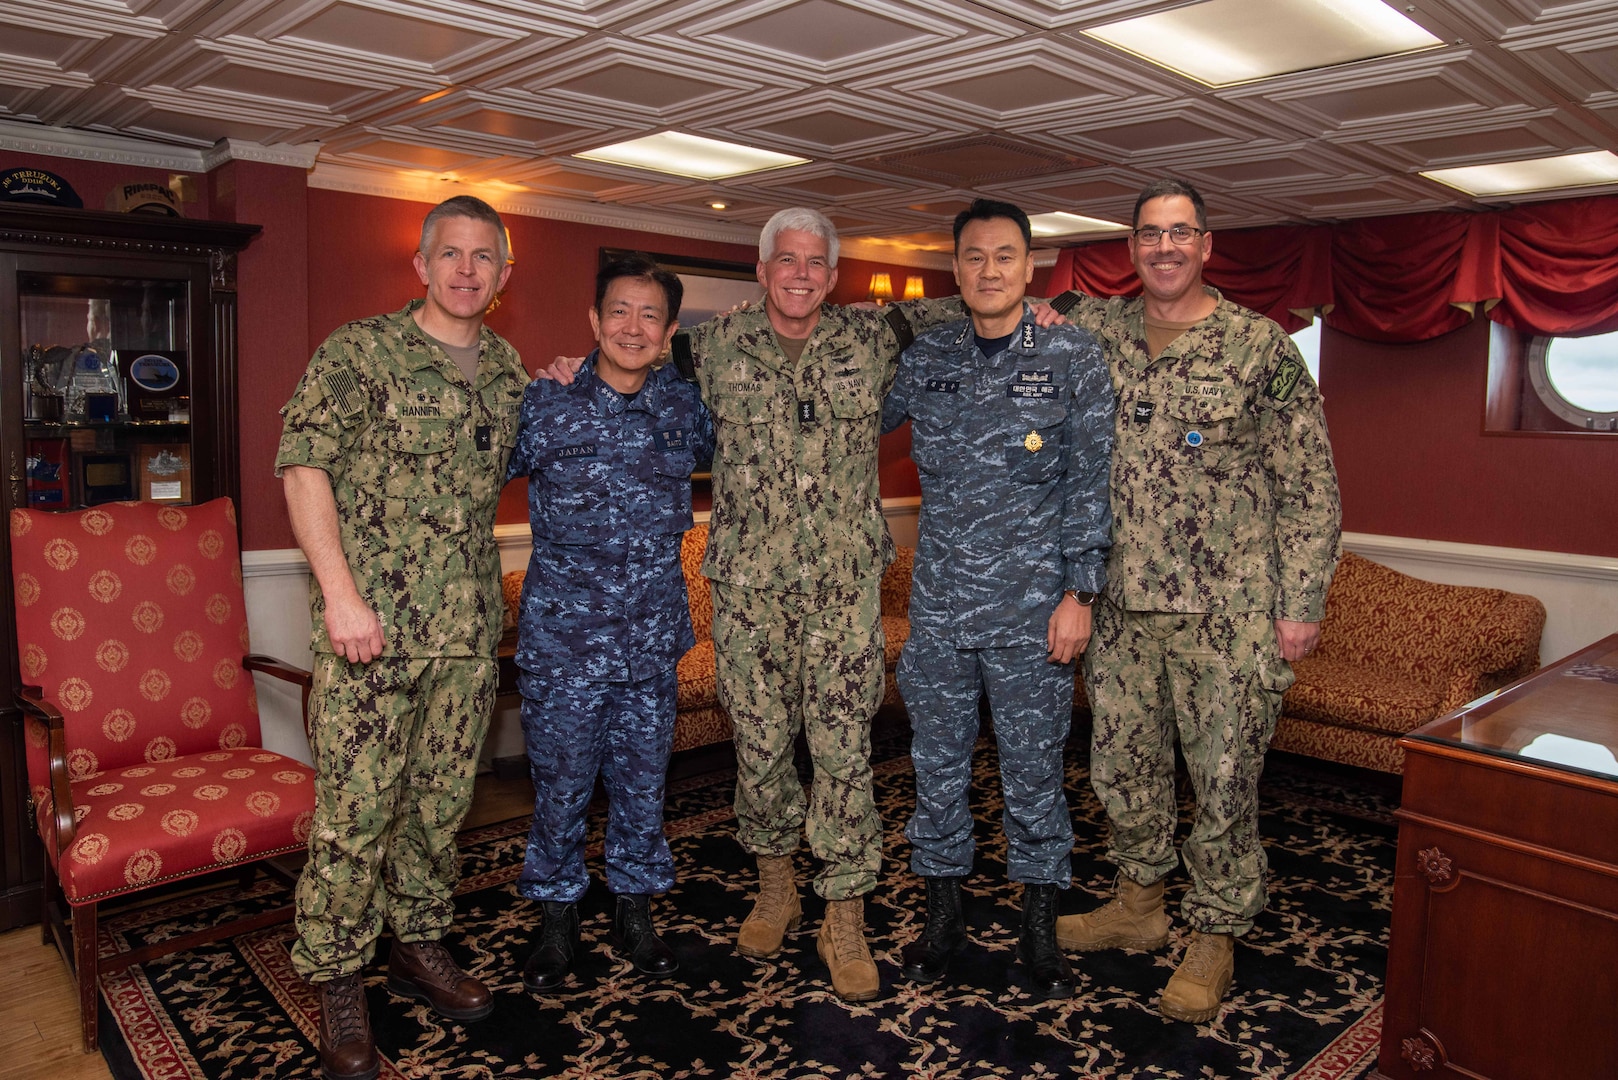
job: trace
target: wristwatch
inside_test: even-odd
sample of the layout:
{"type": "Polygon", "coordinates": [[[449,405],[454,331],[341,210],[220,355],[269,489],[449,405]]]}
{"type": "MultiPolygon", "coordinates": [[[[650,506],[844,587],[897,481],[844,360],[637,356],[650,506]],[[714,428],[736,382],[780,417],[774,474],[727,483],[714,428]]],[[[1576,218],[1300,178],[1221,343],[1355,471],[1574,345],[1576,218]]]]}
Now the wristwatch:
{"type": "Polygon", "coordinates": [[[1065,595],[1074,598],[1076,602],[1082,606],[1092,606],[1096,600],[1098,594],[1094,592],[1083,592],[1070,589],[1065,590],[1065,595]]]}

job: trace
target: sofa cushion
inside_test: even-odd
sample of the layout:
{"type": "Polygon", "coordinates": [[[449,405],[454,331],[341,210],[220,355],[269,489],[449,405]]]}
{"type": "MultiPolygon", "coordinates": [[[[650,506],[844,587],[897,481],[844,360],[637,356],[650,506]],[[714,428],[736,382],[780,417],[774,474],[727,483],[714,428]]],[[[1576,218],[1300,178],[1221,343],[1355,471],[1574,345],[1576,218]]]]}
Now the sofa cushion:
{"type": "Polygon", "coordinates": [[[1439,714],[1448,684],[1414,677],[1388,665],[1373,666],[1318,653],[1298,660],[1293,665],[1298,679],[1284,697],[1284,712],[1288,715],[1320,723],[1402,735],[1439,714]]]}

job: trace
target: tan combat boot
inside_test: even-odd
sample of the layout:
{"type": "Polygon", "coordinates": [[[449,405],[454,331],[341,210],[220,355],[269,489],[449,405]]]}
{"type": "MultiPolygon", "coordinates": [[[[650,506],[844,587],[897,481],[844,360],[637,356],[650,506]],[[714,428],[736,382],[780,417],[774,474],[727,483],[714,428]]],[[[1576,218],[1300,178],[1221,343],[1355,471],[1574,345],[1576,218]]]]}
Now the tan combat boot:
{"type": "Polygon", "coordinates": [[[744,956],[761,958],[773,956],[780,950],[784,934],[799,927],[802,912],[791,856],[758,856],[759,890],[752,910],[740,926],[737,936],[737,950],[744,956]]]}
{"type": "Polygon", "coordinates": [[[1168,939],[1169,923],[1164,904],[1164,884],[1161,880],[1145,887],[1138,884],[1120,872],[1113,899],[1088,913],[1062,916],[1056,919],[1055,934],[1058,945],[1068,950],[1089,951],[1112,948],[1155,950],[1165,945],[1168,939]]]}
{"type": "Polygon", "coordinates": [[[1216,1015],[1233,978],[1234,964],[1234,937],[1227,934],[1209,934],[1198,931],[1193,933],[1180,965],[1165,987],[1158,1001],[1159,1011],[1172,1019],[1194,1023],[1207,1021],[1216,1015]]]}
{"type": "Polygon", "coordinates": [[[827,900],[825,918],[819,931],[817,946],[820,957],[828,965],[834,990],[841,999],[855,1002],[871,1000],[880,992],[879,975],[865,940],[863,917],[863,897],[855,897],[844,900],[827,900]]]}

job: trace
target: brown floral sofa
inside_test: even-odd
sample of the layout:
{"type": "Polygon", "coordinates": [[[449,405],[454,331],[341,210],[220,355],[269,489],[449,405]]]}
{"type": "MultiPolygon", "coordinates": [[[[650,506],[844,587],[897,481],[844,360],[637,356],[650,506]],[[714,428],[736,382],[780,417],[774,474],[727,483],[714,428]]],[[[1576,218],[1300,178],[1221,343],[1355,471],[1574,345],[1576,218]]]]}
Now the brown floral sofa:
{"type": "MultiPolygon", "coordinates": [[[[1396,744],[1402,735],[1538,668],[1539,643],[1546,616],[1544,605],[1534,597],[1488,588],[1446,585],[1414,578],[1352,553],[1344,553],[1329,589],[1319,645],[1312,654],[1293,663],[1297,681],[1285,696],[1271,748],[1385,772],[1402,773],[1403,753],[1396,744]]],[[[1075,707],[1087,708],[1081,676],[1075,690],[1075,707]]]]}
{"type": "Polygon", "coordinates": [[[1540,640],[1546,617],[1546,607],[1535,597],[1492,588],[1446,585],[1412,577],[1352,553],[1344,553],[1329,589],[1320,642],[1314,653],[1293,663],[1298,680],[1285,696],[1272,748],[1399,774],[1404,762],[1397,740],[1411,730],[1538,669],[1540,640]]]}
{"type": "MultiPolygon", "coordinates": [[[[678,662],[677,713],[673,749],[677,751],[728,741],[733,733],[729,719],[719,705],[712,633],[713,608],[710,582],[700,572],[708,535],[708,526],[701,523],[686,533],[682,546],[681,561],[687,584],[690,609],[697,644],[678,662]]],[[[886,642],[885,655],[886,680],[884,704],[893,705],[900,703],[893,672],[909,630],[907,614],[913,551],[901,547],[896,561],[882,582],[882,619],[886,642]]],[[[524,572],[514,570],[503,577],[507,632],[501,646],[502,691],[515,691],[515,671],[511,658],[515,643],[515,624],[524,572]]]]}

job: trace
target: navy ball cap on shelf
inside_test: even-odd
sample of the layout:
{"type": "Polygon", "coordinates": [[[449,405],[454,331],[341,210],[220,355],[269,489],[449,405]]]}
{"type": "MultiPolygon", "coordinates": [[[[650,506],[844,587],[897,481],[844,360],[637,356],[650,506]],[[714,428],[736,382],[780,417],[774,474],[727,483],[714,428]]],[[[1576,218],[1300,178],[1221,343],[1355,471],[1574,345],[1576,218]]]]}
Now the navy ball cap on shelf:
{"type": "Polygon", "coordinates": [[[79,196],[68,182],[54,173],[41,169],[29,167],[17,167],[0,172],[0,201],[31,203],[63,207],[82,208],[83,204],[79,196]]]}

